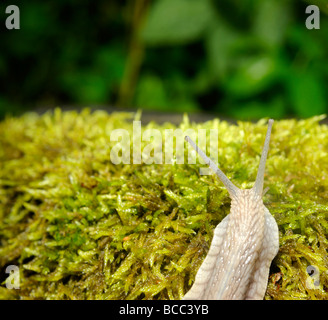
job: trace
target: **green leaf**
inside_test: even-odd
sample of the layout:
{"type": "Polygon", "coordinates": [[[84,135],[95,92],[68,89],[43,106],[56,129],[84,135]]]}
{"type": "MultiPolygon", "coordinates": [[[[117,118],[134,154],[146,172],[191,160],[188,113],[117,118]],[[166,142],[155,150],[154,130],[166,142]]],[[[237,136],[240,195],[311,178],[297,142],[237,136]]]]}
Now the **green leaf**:
{"type": "Polygon", "coordinates": [[[165,111],[188,112],[196,111],[198,107],[195,101],[191,99],[188,93],[188,84],[182,79],[173,77],[166,82],[155,75],[149,74],[145,74],[140,78],[136,93],[136,106],[145,109],[153,109],[165,111]]]}
{"type": "Polygon", "coordinates": [[[204,31],[212,17],[213,8],[208,0],[159,0],[151,7],[149,15],[142,33],[142,37],[146,44],[152,45],[173,44],[179,44],[191,42],[199,38],[204,31]]]}
{"type": "Polygon", "coordinates": [[[301,117],[308,117],[325,113],[327,104],[322,79],[316,74],[307,70],[307,72],[300,73],[294,73],[290,78],[288,84],[288,88],[291,101],[292,107],[297,115],[301,117]]]}
{"type": "Polygon", "coordinates": [[[253,26],[254,34],[258,36],[264,43],[271,47],[274,47],[281,44],[285,37],[286,33],[288,30],[288,24],[291,17],[291,10],[289,10],[289,5],[286,1],[270,0],[265,1],[259,1],[258,3],[257,12],[256,12],[253,26]]]}
{"type": "Polygon", "coordinates": [[[116,83],[120,81],[123,77],[126,60],[126,55],[124,51],[117,45],[112,45],[110,46],[104,46],[99,49],[95,57],[95,67],[98,73],[100,73],[106,80],[110,85],[112,82],[116,83]]]}
{"type": "Polygon", "coordinates": [[[164,85],[162,80],[158,77],[154,75],[150,75],[146,74],[140,78],[137,89],[136,94],[136,103],[137,107],[141,107],[145,109],[152,108],[162,109],[165,110],[166,106],[169,104],[167,99],[164,85]]]}
{"type": "Polygon", "coordinates": [[[254,57],[246,59],[241,59],[241,60],[235,71],[231,76],[226,82],[226,88],[229,93],[237,96],[235,97],[248,97],[252,95],[260,93],[262,91],[272,84],[276,76],[276,62],[274,58],[269,56],[263,56],[261,57],[254,57]]]}
{"type": "Polygon", "coordinates": [[[91,70],[90,71],[86,71],[74,72],[69,72],[63,75],[61,79],[62,85],[68,90],[75,101],[85,104],[104,103],[107,101],[108,93],[108,86],[105,80],[101,75],[97,74],[91,70]]]}
{"type": "Polygon", "coordinates": [[[232,53],[232,49],[238,36],[235,32],[219,20],[217,20],[215,24],[210,28],[206,38],[205,46],[207,54],[207,58],[211,74],[215,77],[224,78],[227,74],[229,65],[233,59],[231,57],[232,53]]]}

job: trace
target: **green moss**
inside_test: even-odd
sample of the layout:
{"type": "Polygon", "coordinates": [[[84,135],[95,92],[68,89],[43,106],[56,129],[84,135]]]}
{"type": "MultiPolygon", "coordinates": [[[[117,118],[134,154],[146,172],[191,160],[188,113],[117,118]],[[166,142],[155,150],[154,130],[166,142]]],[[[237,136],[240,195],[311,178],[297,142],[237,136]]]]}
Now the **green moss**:
{"type": "MultiPolygon", "coordinates": [[[[19,118],[8,118],[0,124],[0,259],[1,276],[0,298],[11,299],[181,299],[192,283],[197,270],[206,255],[215,227],[229,211],[230,199],[222,184],[213,176],[199,175],[200,164],[144,164],[114,165],[110,160],[110,152],[116,142],[109,140],[113,129],[122,128],[132,132],[133,115],[128,113],[82,112],[62,112],[58,109],[45,115],[26,114],[19,118]],[[7,289],[5,267],[12,264],[20,267],[20,289],[7,289]]],[[[278,223],[280,235],[280,249],[271,268],[265,299],[328,299],[328,220],[328,127],[319,123],[321,116],[303,120],[282,120],[274,123],[266,169],[265,186],[270,188],[263,200],[278,223]],[[310,265],[317,270],[310,277],[307,271],[310,265]],[[318,274],[318,282],[313,281],[318,274]]],[[[216,119],[202,124],[190,124],[186,116],[179,127],[183,129],[219,129],[219,157],[220,167],[236,185],[245,188],[251,187],[255,179],[266,128],[266,121],[262,120],[255,124],[240,121],[237,126],[216,119]]],[[[175,125],[150,123],[142,128],[175,129],[175,125]]]]}

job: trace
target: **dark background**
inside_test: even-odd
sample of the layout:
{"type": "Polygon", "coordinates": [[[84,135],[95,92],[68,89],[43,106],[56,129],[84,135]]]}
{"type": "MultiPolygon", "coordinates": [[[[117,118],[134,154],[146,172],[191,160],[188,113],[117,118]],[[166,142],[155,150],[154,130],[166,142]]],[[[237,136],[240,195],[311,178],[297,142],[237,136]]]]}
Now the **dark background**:
{"type": "Polygon", "coordinates": [[[108,107],[125,110],[138,109],[171,112],[208,112],[235,119],[255,119],[268,116],[273,118],[296,117],[301,118],[328,112],[327,94],[328,84],[328,1],[272,0],[130,0],[108,1],[74,0],[38,1],[34,0],[18,1],[1,1],[0,8],[0,118],[9,113],[16,115],[28,110],[44,110],[58,106],[65,107],[108,107]],[[310,4],[320,5],[320,30],[308,30],[305,26],[306,15],[305,8],[310,4]],[[20,30],[7,30],[5,9],[10,3],[20,7],[20,30]]]}

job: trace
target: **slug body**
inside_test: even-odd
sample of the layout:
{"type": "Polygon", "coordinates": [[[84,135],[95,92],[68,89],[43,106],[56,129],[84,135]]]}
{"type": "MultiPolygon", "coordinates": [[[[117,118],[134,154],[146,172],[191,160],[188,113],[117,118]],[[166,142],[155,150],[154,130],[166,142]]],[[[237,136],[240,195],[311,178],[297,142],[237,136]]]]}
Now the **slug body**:
{"type": "Polygon", "coordinates": [[[264,174],[273,120],[269,120],[268,129],[255,184],[251,189],[242,190],[236,187],[224,174],[195,144],[188,136],[186,139],[219,177],[226,187],[232,200],[230,213],[216,227],[209,251],[197,273],[194,284],[184,297],[185,300],[219,300],[263,299],[266,290],[271,262],[279,250],[279,240],[278,227],[275,220],[263,203],[262,199],[264,174]]]}

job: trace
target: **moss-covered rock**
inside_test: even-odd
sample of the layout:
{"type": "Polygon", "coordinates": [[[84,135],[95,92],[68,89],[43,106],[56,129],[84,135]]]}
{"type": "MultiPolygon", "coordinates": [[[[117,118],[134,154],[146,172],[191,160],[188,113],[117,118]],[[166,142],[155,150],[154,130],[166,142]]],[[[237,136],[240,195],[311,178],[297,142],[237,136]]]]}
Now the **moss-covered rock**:
{"type": "MultiPolygon", "coordinates": [[[[0,125],[0,298],[9,299],[180,299],[190,287],[197,271],[207,253],[215,226],[229,213],[230,200],[227,191],[214,175],[200,175],[198,169],[204,164],[178,164],[174,161],[167,164],[114,164],[111,160],[111,151],[118,142],[110,140],[114,129],[123,129],[132,134],[132,119],[140,114],[93,112],[62,112],[58,109],[45,115],[26,114],[19,118],[7,118],[0,125]],[[20,289],[6,289],[7,265],[18,265],[20,274],[20,289]]],[[[328,127],[319,123],[323,116],[302,120],[281,120],[274,123],[266,169],[265,185],[269,190],[264,197],[265,204],[278,223],[280,235],[280,249],[272,264],[265,299],[326,299],[328,295],[328,220],[328,127]]],[[[179,129],[218,129],[218,159],[220,167],[237,186],[244,188],[253,187],[266,130],[266,120],[261,120],[257,123],[239,122],[235,125],[217,119],[201,124],[190,123],[186,116],[179,129]]],[[[152,122],[141,129],[155,128],[163,132],[166,128],[177,129],[173,124],[167,123],[160,125],[152,122]]],[[[142,142],[143,149],[150,142],[142,142]]]]}

